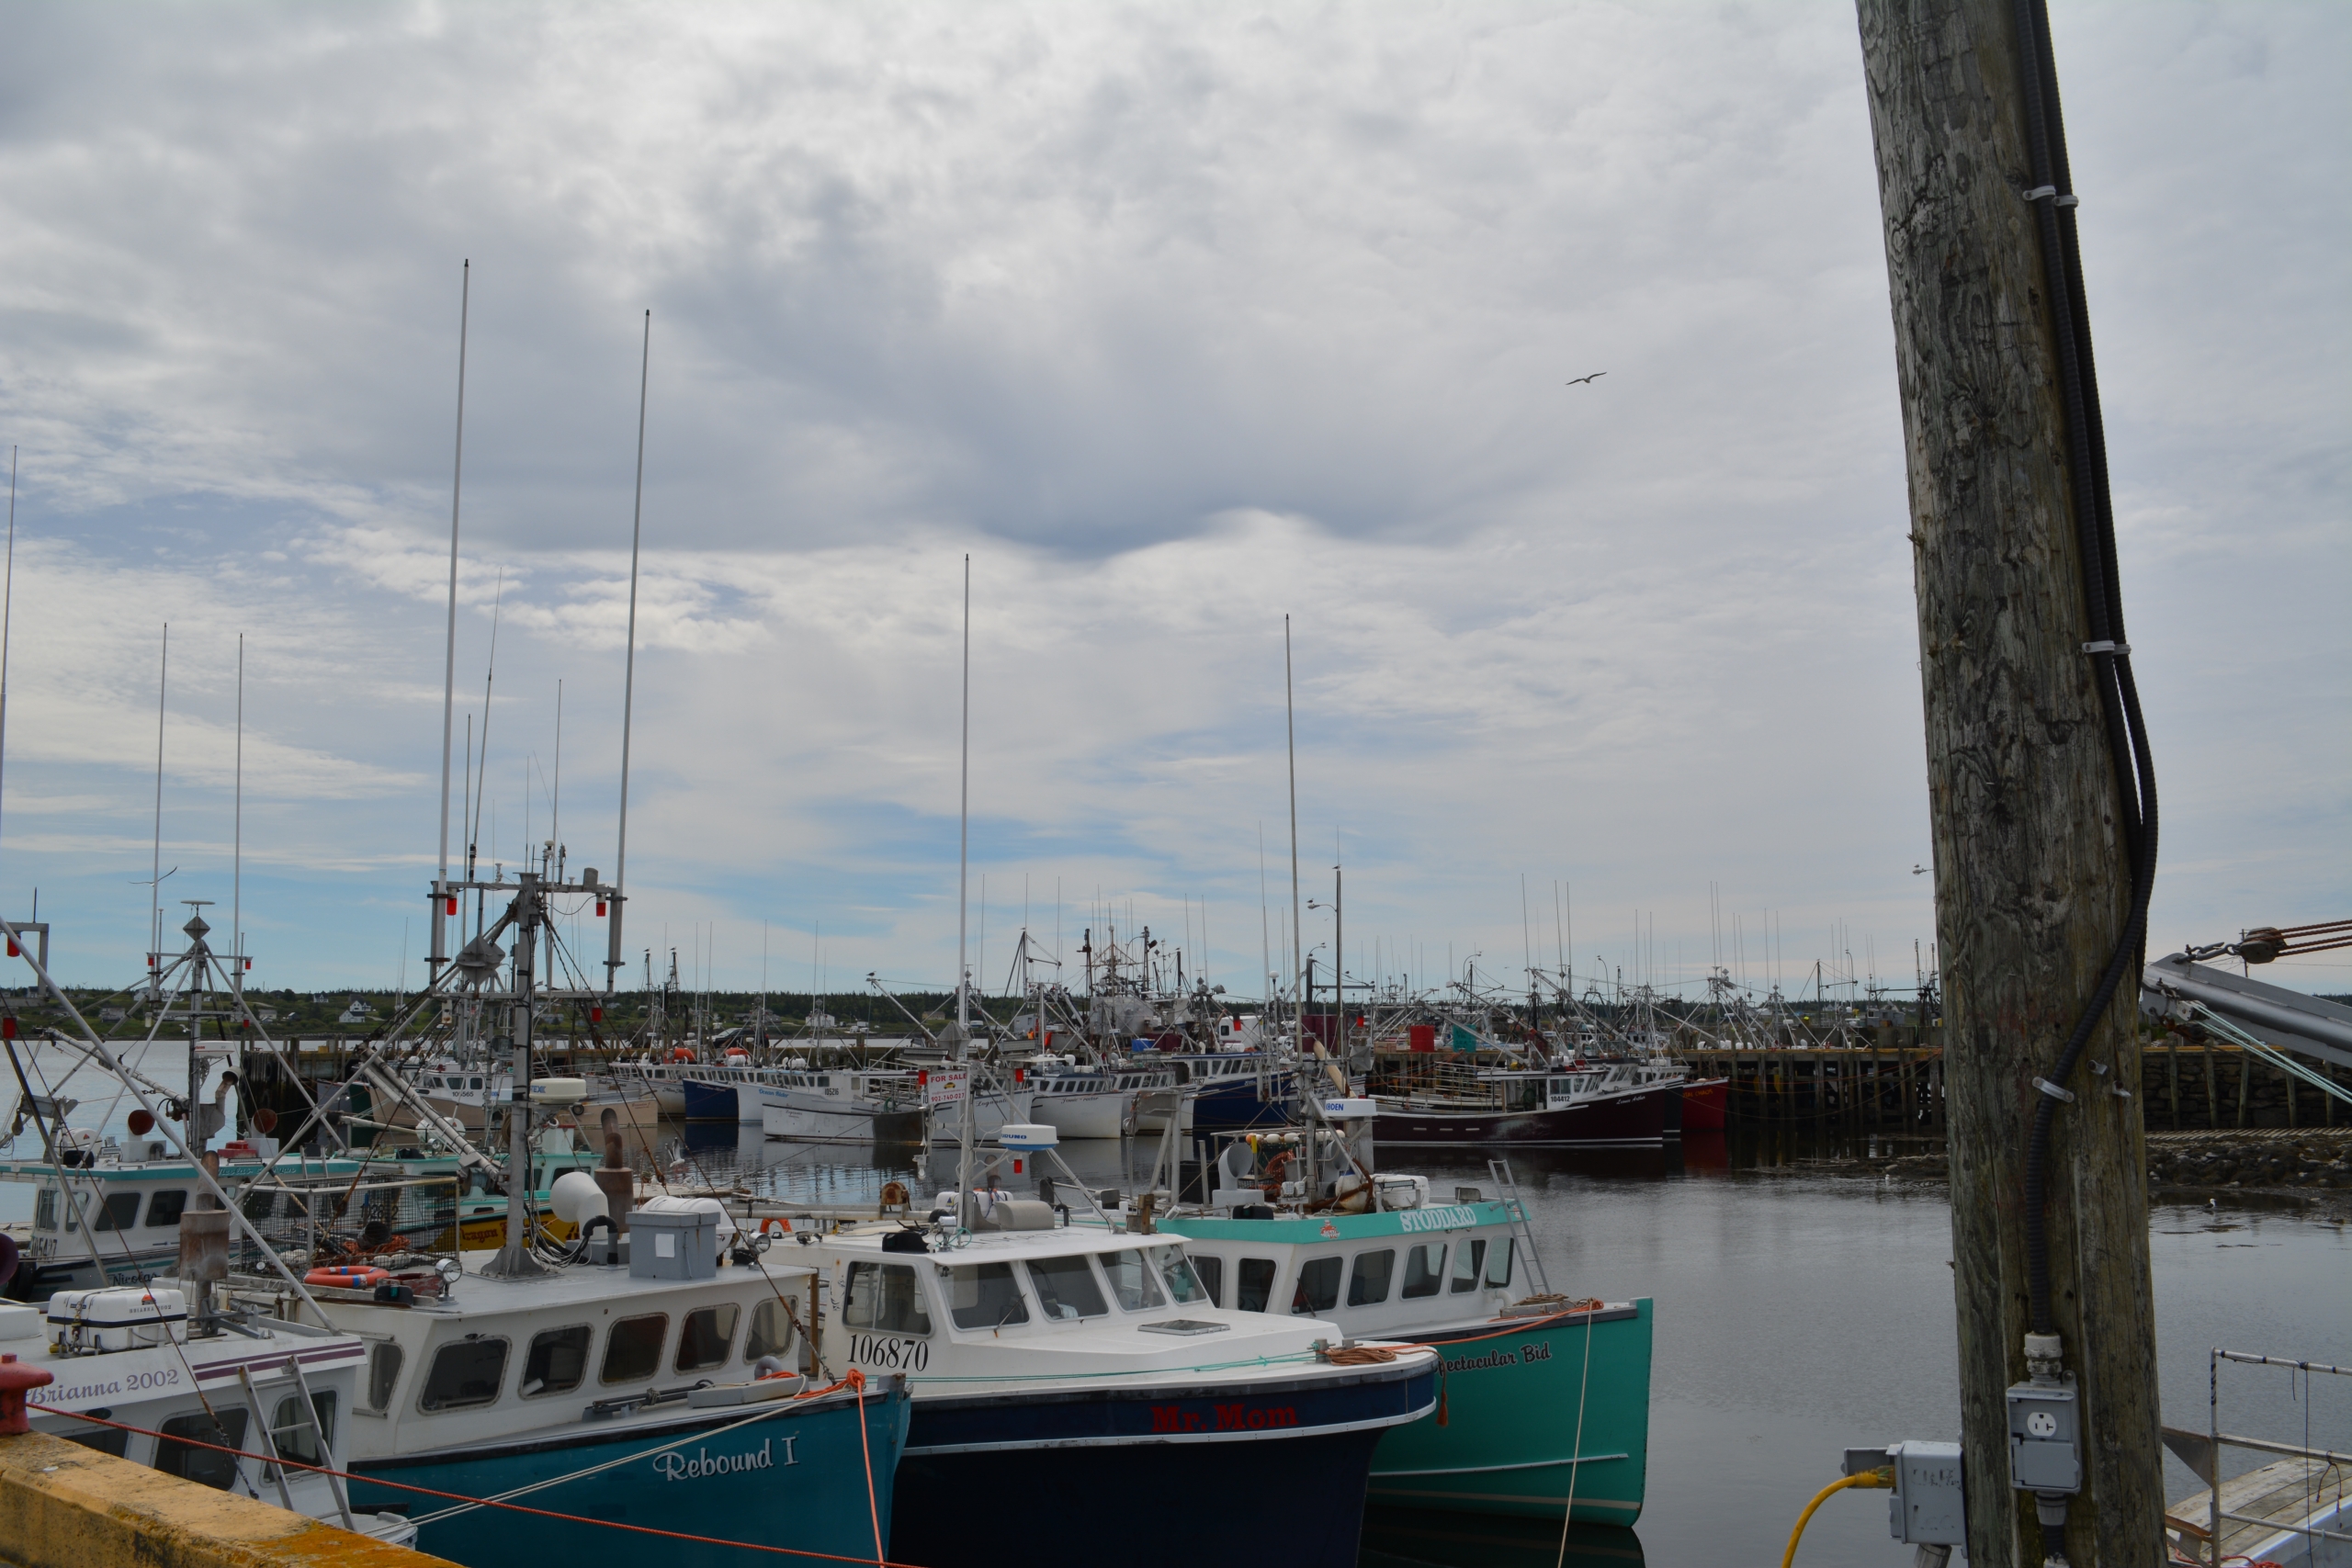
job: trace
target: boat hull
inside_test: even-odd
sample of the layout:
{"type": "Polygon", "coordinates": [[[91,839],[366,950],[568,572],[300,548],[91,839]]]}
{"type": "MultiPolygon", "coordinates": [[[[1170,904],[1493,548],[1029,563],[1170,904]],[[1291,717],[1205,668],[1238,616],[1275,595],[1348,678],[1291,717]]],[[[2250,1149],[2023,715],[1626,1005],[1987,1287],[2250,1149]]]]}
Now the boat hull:
{"type": "Polygon", "coordinates": [[[1125,1568],[1198,1568],[1201,1541],[1192,1531],[1149,1529],[1138,1515],[1137,1476],[1148,1475],[1151,1495],[1195,1498],[1215,1508],[1218,1528],[1235,1540],[1280,1540],[1282,1561],[1312,1568],[1353,1568],[1369,1465],[1384,1433],[1434,1408],[1436,1372],[1373,1368],[1361,1379],[1272,1380],[1249,1386],[951,1396],[918,1399],[900,1470],[891,1553],[899,1561],[984,1568],[1027,1568],[1034,1563],[1116,1561],[1125,1568]],[[941,1499],[1019,1496],[1032,1506],[1015,1527],[977,1529],[968,1511],[941,1506],[941,1499]]]}
{"type": "Polygon", "coordinates": [[[1432,1416],[1385,1434],[1374,1458],[1368,1497],[1375,1505],[1560,1518],[1574,1487],[1574,1520],[1630,1527],[1645,1506],[1653,1303],[1645,1298],[1626,1306],[1538,1322],[1521,1330],[1492,1323],[1419,1336],[1444,1358],[1446,1425],[1432,1416]]]}
{"type": "Polygon", "coordinates": [[[1377,1137],[1382,1147],[1503,1145],[1521,1146],[1659,1145],[1665,1141],[1665,1100],[1680,1093],[1679,1085],[1593,1098],[1554,1109],[1514,1111],[1416,1106],[1408,1100],[1381,1099],[1377,1137]]]}
{"type": "Polygon", "coordinates": [[[424,1455],[356,1461],[350,1491],[354,1508],[404,1507],[421,1521],[416,1549],[474,1568],[541,1561],[596,1562],[612,1558],[623,1538],[602,1526],[614,1523],[661,1531],[657,1551],[664,1568],[741,1568],[743,1542],[869,1562],[889,1553],[894,1480],[909,1421],[906,1393],[869,1385],[862,1414],[856,1399],[839,1395],[710,1438],[704,1435],[743,1421],[745,1406],[700,1411],[673,1423],[640,1424],[424,1455]],[[388,1483],[475,1497],[492,1496],[664,1446],[662,1451],[529,1494],[523,1506],[580,1516],[587,1524],[488,1506],[430,1519],[451,1504],[388,1483]]]}
{"type": "Polygon", "coordinates": [[[1034,1102],[1033,1117],[1036,1122],[1055,1127],[1061,1139],[1116,1139],[1123,1136],[1131,1093],[1116,1089],[1064,1093],[1038,1092],[1034,1102]]]}
{"type": "Polygon", "coordinates": [[[679,1081],[684,1121],[692,1122],[721,1122],[738,1124],[741,1119],[741,1096],[738,1084],[730,1082],[714,1082],[684,1077],[679,1081]]]}
{"type": "Polygon", "coordinates": [[[1680,1104],[1682,1130],[1718,1133],[1725,1128],[1727,1116],[1728,1078],[1713,1078],[1687,1082],[1683,1085],[1680,1104]]]}

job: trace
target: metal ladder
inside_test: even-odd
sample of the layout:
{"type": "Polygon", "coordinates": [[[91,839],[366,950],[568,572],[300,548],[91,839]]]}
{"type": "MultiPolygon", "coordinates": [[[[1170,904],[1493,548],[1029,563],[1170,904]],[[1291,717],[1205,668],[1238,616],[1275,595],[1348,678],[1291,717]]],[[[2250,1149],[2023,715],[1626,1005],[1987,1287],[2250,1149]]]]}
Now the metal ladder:
{"type": "Polygon", "coordinates": [[[1513,1223],[1513,1234],[1520,1240],[1544,1294],[1551,1294],[1552,1290],[1536,1246],[1514,1175],[1507,1158],[1489,1158],[1487,1162],[1489,1174],[1509,1206],[1513,1223]]]}

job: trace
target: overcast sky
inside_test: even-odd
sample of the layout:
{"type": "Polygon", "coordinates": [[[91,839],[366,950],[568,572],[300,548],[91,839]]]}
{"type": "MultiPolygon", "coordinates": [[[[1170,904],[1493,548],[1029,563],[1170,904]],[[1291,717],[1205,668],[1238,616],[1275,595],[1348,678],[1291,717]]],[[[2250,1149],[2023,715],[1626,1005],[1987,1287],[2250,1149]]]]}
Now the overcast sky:
{"type": "MultiPolygon", "coordinates": [[[[1747,982],[1810,989],[1815,961],[1907,987],[1934,927],[1899,414],[1869,129],[1850,6],[1755,5],[12,7],[0,67],[0,444],[20,446],[0,905],[55,921],[59,970],[82,983],[131,981],[146,945],[161,628],[171,622],[161,843],[164,898],[232,900],[238,636],[244,637],[243,919],[264,986],[421,981],[435,854],[461,260],[473,262],[457,688],[478,732],[498,604],[481,848],[511,868],[551,824],[562,682],[560,833],[573,866],[612,871],[642,311],[652,313],[627,941],[740,987],[772,984],[948,983],[955,965],[960,573],[972,556],[974,967],[1001,982],[1022,917],[1069,958],[1087,925],[1147,923],[1214,980],[1250,992],[1289,902],[1283,627],[1293,617],[1305,894],[1326,904],[1343,860],[1351,973],[1513,975],[1532,949],[1591,973],[1694,982],[1720,953],[1747,982]]],[[[2053,3],[2135,650],[2164,790],[2154,948],[2352,913],[2352,526],[2347,526],[2352,7],[2053,3]]],[[[2352,965],[2307,962],[2267,977],[2352,990],[2352,965]]]]}

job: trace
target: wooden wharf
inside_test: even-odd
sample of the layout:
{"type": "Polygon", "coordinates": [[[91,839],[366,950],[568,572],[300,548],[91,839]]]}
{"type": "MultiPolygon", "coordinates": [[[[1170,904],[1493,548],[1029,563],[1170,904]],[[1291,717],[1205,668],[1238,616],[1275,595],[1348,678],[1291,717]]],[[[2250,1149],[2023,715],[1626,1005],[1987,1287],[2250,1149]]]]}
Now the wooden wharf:
{"type": "MultiPolygon", "coordinates": [[[[1727,1114],[1736,1122],[1804,1125],[1828,1130],[1903,1129],[1939,1134],[1945,1130],[1944,1048],[1939,1043],[1726,1050],[1697,1045],[1671,1053],[1697,1077],[1728,1079],[1727,1114]]],[[[2171,1036],[2141,1043],[2138,1098],[2146,1131],[2321,1129],[2352,1125],[2352,1111],[2316,1086],[2289,1074],[2261,1054],[2229,1043],[2171,1036]]],[[[2352,1091],[2352,1069],[2302,1059],[2301,1065],[2352,1091]]]]}

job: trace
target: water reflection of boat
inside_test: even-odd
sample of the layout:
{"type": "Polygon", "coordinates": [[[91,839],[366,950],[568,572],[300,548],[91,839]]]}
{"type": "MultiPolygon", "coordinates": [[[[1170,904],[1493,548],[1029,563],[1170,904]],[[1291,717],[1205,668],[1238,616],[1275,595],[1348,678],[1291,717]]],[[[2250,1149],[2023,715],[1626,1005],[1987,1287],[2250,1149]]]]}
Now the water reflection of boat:
{"type": "Polygon", "coordinates": [[[1640,1568],[1645,1560],[1640,1540],[1631,1529],[1579,1524],[1569,1528],[1564,1548],[1561,1529],[1547,1520],[1374,1506],[1365,1511],[1359,1568],[1640,1568]]]}

